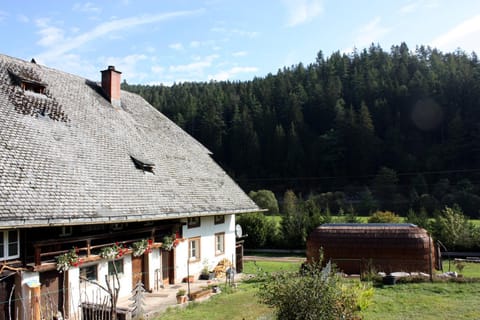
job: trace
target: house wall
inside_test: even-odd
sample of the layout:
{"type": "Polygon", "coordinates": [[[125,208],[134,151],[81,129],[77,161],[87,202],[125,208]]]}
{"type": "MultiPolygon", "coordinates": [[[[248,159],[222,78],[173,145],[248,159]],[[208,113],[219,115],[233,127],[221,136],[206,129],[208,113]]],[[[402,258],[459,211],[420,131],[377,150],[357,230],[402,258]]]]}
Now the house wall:
{"type": "Polygon", "coordinates": [[[175,282],[181,282],[184,277],[188,274],[193,275],[198,278],[204,266],[208,264],[209,269],[213,269],[218,263],[222,259],[226,258],[235,265],[235,245],[236,241],[235,232],[235,215],[225,215],[225,222],[222,224],[214,224],[214,216],[202,217],[200,227],[190,228],[186,225],[182,225],[182,234],[186,241],[181,242],[176,246],[175,257],[176,277],[175,282]],[[200,260],[196,262],[190,262],[188,265],[188,239],[200,236],[200,260]],[[215,255],[215,234],[225,232],[225,253],[220,255],[215,255]]]}
{"type": "Polygon", "coordinates": [[[150,276],[148,278],[148,284],[144,284],[146,288],[150,288],[152,290],[157,290],[161,287],[162,283],[161,272],[161,260],[160,249],[156,248],[158,249],[153,249],[151,253],[149,255],[149,265],[145,267],[147,268],[146,272],[148,272],[150,276]]]}
{"type": "MultiPolygon", "coordinates": [[[[75,301],[89,302],[96,303],[106,297],[108,297],[108,293],[97,285],[87,281],[80,280],[79,275],[79,268],[72,268],[68,270],[69,276],[69,283],[72,294],[72,300],[75,301]],[[74,293],[77,299],[73,298],[74,293]]],[[[132,287],[132,265],[131,254],[123,256],[123,266],[124,270],[123,273],[119,273],[118,276],[120,283],[120,288],[119,297],[128,297],[131,295],[132,287]]],[[[97,263],[97,282],[104,287],[106,287],[105,279],[108,278],[112,287],[114,286],[114,276],[108,276],[108,260],[102,260],[97,263]]]]}
{"type": "MultiPolygon", "coordinates": [[[[174,251],[175,283],[181,282],[188,274],[193,275],[197,279],[205,265],[211,270],[217,265],[219,261],[225,258],[235,264],[235,246],[236,242],[235,231],[235,215],[225,215],[225,222],[220,224],[214,224],[214,216],[202,217],[200,227],[194,228],[188,228],[186,224],[182,226],[182,236],[185,240],[179,242],[174,251]],[[188,238],[200,237],[200,261],[188,263],[188,250],[189,243],[188,238]],[[223,232],[225,236],[225,254],[216,255],[215,248],[215,234],[223,232]]],[[[80,302],[100,303],[109,294],[96,285],[87,281],[80,280],[80,267],[72,267],[66,272],[69,290],[68,295],[69,316],[79,315],[80,310],[78,306],[80,302]]],[[[154,248],[148,258],[149,263],[145,271],[149,273],[147,288],[158,290],[162,287],[161,269],[162,261],[160,248],[154,248]]],[[[128,254],[123,257],[124,267],[124,272],[119,275],[120,285],[120,291],[119,296],[122,300],[131,296],[132,286],[132,255],[128,254]]],[[[39,281],[39,272],[22,272],[18,278],[19,289],[17,295],[23,297],[23,302],[29,302],[31,284],[39,281]]],[[[91,264],[97,265],[97,280],[99,284],[105,287],[105,278],[108,274],[108,260],[100,260],[91,264]]],[[[19,313],[19,319],[26,320],[30,317],[28,307],[29,303],[22,303],[23,309],[19,313]]]]}

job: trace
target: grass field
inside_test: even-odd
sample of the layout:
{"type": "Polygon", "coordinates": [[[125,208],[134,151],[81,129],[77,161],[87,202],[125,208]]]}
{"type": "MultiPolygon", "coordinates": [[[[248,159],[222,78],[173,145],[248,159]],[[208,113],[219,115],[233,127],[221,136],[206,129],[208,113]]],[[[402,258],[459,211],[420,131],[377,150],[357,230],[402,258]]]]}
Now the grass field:
{"type": "MultiPolygon", "coordinates": [[[[376,287],[371,305],[361,313],[362,319],[369,320],[387,319],[391,320],[410,319],[480,319],[480,282],[468,283],[415,283],[376,287]]],[[[259,285],[254,281],[244,281],[235,289],[229,288],[219,295],[214,296],[208,300],[200,303],[191,303],[185,308],[171,308],[157,319],[168,320],[179,319],[192,320],[200,319],[221,320],[226,319],[233,320],[252,319],[275,320],[273,310],[259,302],[256,293],[259,285]]],[[[293,271],[298,270],[300,263],[296,262],[258,261],[245,263],[245,274],[254,274],[260,272],[293,271]]],[[[467,277],[480,277],[480,264],[466,263],[462,273],[467,277]]],[[[456,270],[453,263],[451,263],[452,271],[456,270]]]]}
{"type": "Polygon", "coordinates": [[[387,319],[391,320],[410,319],[423,319],[427,320],[432,319],[479,319],[480,315],[480,305],[477,300],[480,294],[480,283],[419,283],[417,284],[398,284],[394,286],[386,286],[375,289],[372,305],[362,312],[363,319],[372,320],[382,320],[387,319]]]}

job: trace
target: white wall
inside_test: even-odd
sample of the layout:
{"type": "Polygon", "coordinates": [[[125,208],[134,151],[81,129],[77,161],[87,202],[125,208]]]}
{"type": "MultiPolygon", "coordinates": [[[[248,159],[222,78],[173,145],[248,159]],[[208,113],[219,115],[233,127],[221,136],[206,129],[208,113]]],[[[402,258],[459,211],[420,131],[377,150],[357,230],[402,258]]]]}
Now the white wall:
{"type": "Polygon", "coordinates": [[[176,249],[175,264],[176,262],[176,278],[175,282],[180,282],[188,274],[193,275],[197,278],[207,261],[211,270],[221,260],[225,258],[235,264],[235,245],[236,241],[235,232],[235,215],[225,215],[225,222],[222,224],[214,224],[214,216],[202,217],[200,227],[194,228],[190,228],[185,224],[182,231],[183,237],[186,241],[181,242],[176,249]],[[200,237],[200,261],[188,263],[188,238],[200,237]],[[215,255],[215,233],[220,233],[225,232],[225,253],[221,255],[215,255]],[[189,269],[187,273],[187,264],[189,269]]]}
{"type": "Polygon", "coordinates": [[[152,288],[150,289],[154,290],[161,287],[162,283],[161,275],[161,260],[160,249],[156,248],[157,249],[152,249],[152,251],[149,255],[149,264],[146,271],[151,276],[147,277],[149,278],[149,282],[147,287],[152,288]],[[158,277],[155,276],[157,273],[158,277]]]}
{"type": "MultiPolygon", "coordinates": [[[[82,302],[98,303],[108,296],[108,293],[97,285],[88,281],[80,280],[79,277],[79,268],[71,268],[69,271],[69,281],[71,296],[71,301],[82,302]]],[[[131,296],[132,286],[132,264],[131,259],[132,255],[128,254],[123,257],[123,262],[124,268],[123,273],[119,274],[120,287],[119,298],[131,296]]],[[[92,265],[97,265],[97,280],[98,284],[106,288],[106,275],[110,282],[111,286],[114,286],[114,276],[108,276],[108,260],[99,260],[98,262],[86,264],[85,266],[92,265]]]]}

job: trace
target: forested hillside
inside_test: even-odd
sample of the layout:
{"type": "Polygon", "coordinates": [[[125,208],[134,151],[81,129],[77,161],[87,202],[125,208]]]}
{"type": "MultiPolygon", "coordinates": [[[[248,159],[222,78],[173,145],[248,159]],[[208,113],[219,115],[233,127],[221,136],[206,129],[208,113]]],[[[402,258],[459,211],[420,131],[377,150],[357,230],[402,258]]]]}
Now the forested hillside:
{"type": "Polygon", "coordinates": [[[170,86],[155,86],[123,84],[122,88],[139,94],[201,142],[213,152],[213,156],[245,190],[271,189],[281,196],[286,189],[292,189],[305,197],[312,192],[340,191],[349,204],[358,204],[367,200],[378,201],[378,207],[404,214],[410,208],[424,208],[429,212],[457,202],[468,216],[478,217],[480,206],[479,187],[480,163],[480,67],[476,55],[462,52],[443,53],[422,45],[413,50],[403,43],[386,51],[377,46],[347,55],[337,52],[328,57],[319,52],[315,63],[306,66],[300,63],[283,69],[274,74],[244,82],[181,83],[170,86]]]}

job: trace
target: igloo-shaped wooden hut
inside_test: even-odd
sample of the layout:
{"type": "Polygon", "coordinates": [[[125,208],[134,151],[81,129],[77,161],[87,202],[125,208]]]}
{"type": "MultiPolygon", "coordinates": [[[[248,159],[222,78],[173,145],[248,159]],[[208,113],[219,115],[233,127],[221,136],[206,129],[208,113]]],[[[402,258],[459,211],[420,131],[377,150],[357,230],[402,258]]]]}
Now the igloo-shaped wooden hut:
{"type": "Polygon", "coordinates": [[[409,272],[420,272],[431,273],[435,265],[435,250],[433,241],[425,229],[412,224],[351,224],[323,224],[312,231],[307,240],[307,262],[318,261],[320,250],[323,250],[324,262],[331,261],[337,265],[338,269],[348,274],[360,274],[372,267],[377,271],[382,271],[387,273],[400,271],[409,272]]]}

